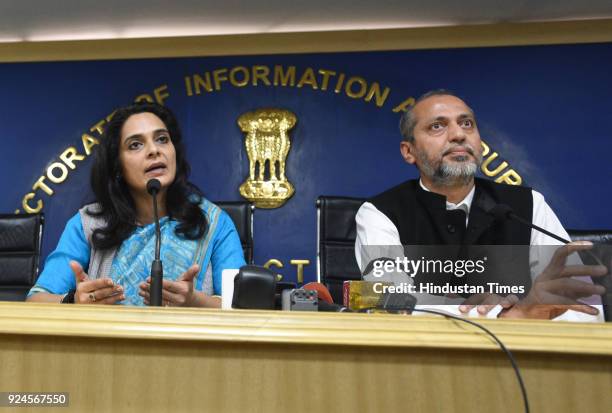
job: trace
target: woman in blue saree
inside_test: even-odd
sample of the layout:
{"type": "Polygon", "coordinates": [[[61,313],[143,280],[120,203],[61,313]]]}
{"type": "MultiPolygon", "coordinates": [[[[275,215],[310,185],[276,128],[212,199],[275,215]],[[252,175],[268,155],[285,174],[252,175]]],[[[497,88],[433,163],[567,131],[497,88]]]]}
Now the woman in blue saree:
{"type": "Polygon", "coordinates": [[[138,103],[117,110],[108,124],[95,156],[91,174],[91,184],[97,202],[85,206],[69,220],[56,248],[47,258],[43,271],[28,295],[27,301],[90,304],[114,304],[147,305],[149,301],[150,266],[154,256],[155,236],[152,200],[146,189],[147,182],[154,178],[160,180],[161,188],[158,196],[160,223],[162,238],[161,259],[164,264],[162,303],[167,306],[220,307],[221,273],[224,269],[238,268],[245,264],[239,237],[231,220],[225,212],[203,197],[201,191],[188,180],[190,168],[186,160],[179,126],[172,112],[163,106],[151,103],[138,103]]]}

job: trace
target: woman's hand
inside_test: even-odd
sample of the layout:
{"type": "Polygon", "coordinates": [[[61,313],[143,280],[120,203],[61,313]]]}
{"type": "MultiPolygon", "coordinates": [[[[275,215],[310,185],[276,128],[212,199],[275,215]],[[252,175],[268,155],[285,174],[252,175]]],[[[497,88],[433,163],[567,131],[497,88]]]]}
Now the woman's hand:
{"type": "MultiPolygon", "coordinates": [[[[188,307],[201,306],[197,296],[202,293],[196,292],[194,288],[194,279],[200,271],[199,265],[195,264],[178,277],[177,281],[163,280],[162,288],[162,306],[183,306],[188,307]]],[[[150,301],[150,276],[146,282],[141,283],[139,295],[144,298],[145,305],[149,305],[150,301]]]]}
{"type": "Polygon", "coordinates": [[[119,285],[115,285],[111,279],[107,278],[103,278],[94,280],[90,280],[80,264],[75,261],[70,261],[70,266],[76,278],[76,289],[74,299],[75,304],[115,304],[119,301],[124,300],[123,288],[119,285]]]}

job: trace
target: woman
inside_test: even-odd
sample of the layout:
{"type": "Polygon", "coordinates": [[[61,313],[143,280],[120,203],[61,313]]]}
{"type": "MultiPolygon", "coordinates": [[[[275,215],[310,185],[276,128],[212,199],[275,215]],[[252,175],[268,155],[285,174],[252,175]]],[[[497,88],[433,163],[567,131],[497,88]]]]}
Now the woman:
{"type": "Polygon", "coordinates": [[[96,153],[91,175],[91,183],[97,202],[84,207],[68,222],[55,251],[49,255],[36,285],[30,290],[27,300],[41,302],[71,302],[83,304],[117,304],[145,305],[149,303],[150,267],[154,257],[155,235],[152,200],[146,189],[147,182],[154,178],[160,180],[161,188],[158,197],[160,224],[162,235],[161,259],[164,264],[162,303],[167,306],[220,307],[221,273],[223,269],[241,267],[245,262],[238,235],[228,215],[203,197],[199,189],[187,180],[190,168],[186,160],[179,127],[173,114],[163,106],[150,103],[140,103],[117,110],[108,124],[96,153]]]}

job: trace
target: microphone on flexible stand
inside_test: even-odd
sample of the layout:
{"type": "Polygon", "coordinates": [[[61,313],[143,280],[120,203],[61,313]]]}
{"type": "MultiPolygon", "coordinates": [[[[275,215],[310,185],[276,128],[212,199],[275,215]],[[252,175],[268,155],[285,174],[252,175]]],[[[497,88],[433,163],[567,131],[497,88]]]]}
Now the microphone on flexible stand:
{"type": "Polygon", "coordinates": [[[153,197],[153,208],[155,224],[156,243],[155,246],[155,256],[151,266],[150,306],[161,306],[162,302],[162,291],[163,269],[162,263],[160,259],[161,235],[158,213],[157,196],[161,187],[160,181],[156,179],[152,179],[147,182],[147,192],[153,197]]]}
{"type": "Polygon", "coordinates": [[[523,224],[565,244],[571,243],[570,241],[565,239],[542,228],[526,220],[515,214],[510,206],[503,204],[497,204],[485,212],[491,215],[495,218],[501,221],[506,220],[515,220],[523,224]]]}
{"type": "MultiPolygon", "coordinates": [[[[526,220],[515,214],[510,206],[503,204],[497,204],[489,208],[485,208],[485,212],[491,215],[498,220],[514,220],[520,223],[545,234],[552,238],[569,245],[570,241],[548,231],[526,220]]],[[[601,296],[604,313],[604,317],[606,321],[612,321],[612,294],[608,293],[601,296]]],[[[596,277],[590,277],[593,283],[603,286],[609,292],[612,285],[612,279],[609,275],[604,278],[596,277]]],[[[588,257],[592,259],[597,265],[605,267],[610,271],[610,267],[603,264],[601,259],[591,250],[583,250],[580,254],[583,258],[588,257]]]]}

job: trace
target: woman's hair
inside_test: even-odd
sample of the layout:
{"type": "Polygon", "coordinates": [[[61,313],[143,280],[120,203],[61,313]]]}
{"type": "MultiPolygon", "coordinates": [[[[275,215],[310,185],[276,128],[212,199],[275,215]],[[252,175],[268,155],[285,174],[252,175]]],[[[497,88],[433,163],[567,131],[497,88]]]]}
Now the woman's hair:
{"type": "Polygon", "coordinates": [[[100,250],[116,247],[129,237],[136,227],[136,209],[128,186],[123,178],[119,152],[122,126],[131,115],[142,113],[151,113],[160,118],[167,128],[176,153],[176,177],[167,190],[166,199],[166,210],[169,216],[179,222],[175,232],[189,239],[197,239],[203,236],[208,224],[205,216],[199,207],[202,197],[201,191],[193,184],[188,181],[190,167],[185,157],[185,151],[180,130],[176,118],[170,110],[160,104],[148,103],[137,103],[118,109],[109,121],[96,151],[91,173],[91,185],[100,208],[96,210],[90,207],[87,211],[89,215],[101,217],[106,225],[94,231],[92,237],[93,245],[100,250]]]}

